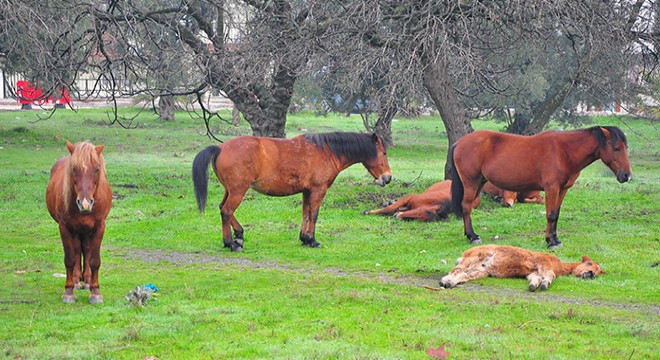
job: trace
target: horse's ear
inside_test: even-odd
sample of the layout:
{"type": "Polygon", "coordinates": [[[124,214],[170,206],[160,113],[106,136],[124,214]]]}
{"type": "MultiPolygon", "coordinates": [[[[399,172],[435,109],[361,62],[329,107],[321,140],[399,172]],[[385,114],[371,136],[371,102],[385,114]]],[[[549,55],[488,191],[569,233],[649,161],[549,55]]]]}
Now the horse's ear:
{"type": "Polygon", "coordinates": [[[67,148],[70,153],[71,154],[72,154],[75,148],[75,147],[71,142],[67,140],[66,145],[67,148]]]}
{"type": "Polygon", "coordinates": [[[593,261],[586,255],[582,255],[582,262],[593,261]]]}
{"type": "Polygon", "coordinates": [[[101,155],[102,150],[103,152],[104,146],[103,144],[100,145],[96,146],[95,150],[96,150],[97,155],[101,155]]]}
{"type": "Polygon", "coordinates": [[[610,131],[607,129],[603,127],[599,127],[604,136],[609,139],[611,135],[610,131]]]}
{"type": "Polygon", "coordinates": [[[375,133],[372,134],[372,138],[374,142],[374,143],[378,145],[380,142],[381,141],[379,137],[376,133],[375,133]]]}

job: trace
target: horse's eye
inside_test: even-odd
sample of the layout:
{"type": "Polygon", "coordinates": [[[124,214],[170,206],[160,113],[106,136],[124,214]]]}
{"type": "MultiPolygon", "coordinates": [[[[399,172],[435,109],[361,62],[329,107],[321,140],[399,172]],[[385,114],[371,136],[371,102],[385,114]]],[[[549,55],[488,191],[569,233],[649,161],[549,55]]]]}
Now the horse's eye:
{"type": "Polygon", "coordinates": [[[587,265],[591,266],[594,264],[591,262],[587,262],[587,265]]]}
{"type": "Polygon", "coordinates": [[[98,173],[100,172],[100,167],[96,167],[95,172],[98,173]]]}

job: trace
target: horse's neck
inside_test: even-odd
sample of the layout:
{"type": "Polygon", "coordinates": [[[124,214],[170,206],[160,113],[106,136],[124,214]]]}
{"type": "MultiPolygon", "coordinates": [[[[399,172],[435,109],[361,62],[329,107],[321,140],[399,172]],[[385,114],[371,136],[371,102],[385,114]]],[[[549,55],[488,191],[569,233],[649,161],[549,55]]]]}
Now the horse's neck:
{"type": "Polygon", "coordinates": [[[562,146],[567,152],[567,156],[573,165],[579,172],[599,158],[599,152],[598,143],[595,138],[590,132],[580,131],[574,131],[576,132],[566,133],[566,135],[561,141],[563,142],[562,146]]]}
{"type": "Polygon", "coordinates": [[[561,262],[560,260],[560,268],[554,270],[555,274],[559,276],[560,275],[568,275],[572,274],[575,269],[581,263],[569,263],[561,262]]]}

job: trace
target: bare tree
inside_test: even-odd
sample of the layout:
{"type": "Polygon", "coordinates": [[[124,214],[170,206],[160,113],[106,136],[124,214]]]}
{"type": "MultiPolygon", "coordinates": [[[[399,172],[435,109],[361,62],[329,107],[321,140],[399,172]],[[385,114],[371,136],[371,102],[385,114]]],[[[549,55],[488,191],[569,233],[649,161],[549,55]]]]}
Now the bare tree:
{"type": "MultiPolygon", "coordinates": [[[[226,0],[108,1],[92,3],[72,2],[5,1],[0,2],[3,30],[0,46],[20,71],[43,84],[50,84],[54,87],[70,85],[81,73],[92,73],[109,82],[109,91],[116,96],[146,93],[152,96],[194,95],[201,99],[207,91],[221,91],[232,100],[250,124],[255,135],[277,137],[285,137],[284,125],[295,81],[313,45],[303,41],[309,26],[316,28],[316,22],[310,15],[311,4],[297,3],[294,9],[292,1],[226,0]],[[127,79],[133,81],[136,90],[121,94],[117,82],[127,79]]],[[[212,114],[206,113],[204,117],[209,131],[209,122],[212,114]]]]}

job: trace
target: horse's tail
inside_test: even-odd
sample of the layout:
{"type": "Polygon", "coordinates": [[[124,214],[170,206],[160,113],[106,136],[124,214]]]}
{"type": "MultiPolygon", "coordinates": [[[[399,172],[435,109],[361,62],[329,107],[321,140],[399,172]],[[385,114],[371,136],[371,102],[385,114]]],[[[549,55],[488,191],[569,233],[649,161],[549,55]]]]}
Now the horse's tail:
{"type": "Polygon", "coordinates": [[[451,146],[449,151],[448,158],[451,170],[451,178],[452,182],[451,187],[451,204],[452,210],[457,217],[462,218],[463,215],[462,202],[464,195],[464,187],[461,179],[456,168],[454,157],[454,153],[456,144],[451,146]]]}
{"type": "Polygon", "coordinates": [[[202,212],[205,210],[208,190],[208,172],[209,164],[213,162],[215,168],[215,162],[221,151],[220,146],[212,145],[207,147],[197,154],[193,161],[192,170],[192,175],[195,192],[195,195],[199,211],[202,212]]]}

